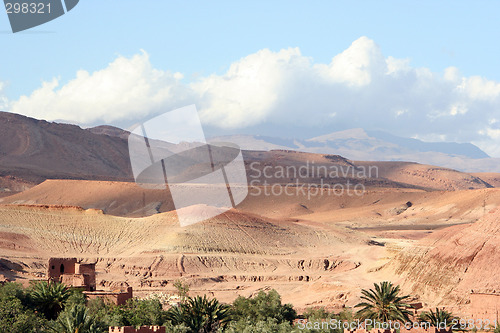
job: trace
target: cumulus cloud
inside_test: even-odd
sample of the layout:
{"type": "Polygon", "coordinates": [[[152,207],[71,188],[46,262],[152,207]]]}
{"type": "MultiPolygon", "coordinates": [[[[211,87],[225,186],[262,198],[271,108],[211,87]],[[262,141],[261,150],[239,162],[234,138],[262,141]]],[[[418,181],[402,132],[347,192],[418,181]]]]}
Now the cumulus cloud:
{"type": "MultiPolygon", "coordinates": [[[[320,75],[323,73],[333,82],[344,83],[352,87],[362,87],[371,84],[373,76],[381,75],[387,71],[387,65],[381,51],[375,42],[364,36],[357,40],[346,50],[340,54],[334,57],[329,65],[315,65],[316,69],[320,75]]],[[[392,59],[391,64],[391,71],[398,66],[397,62],[392,59]]]]}
{"type": "MultiPolygon", "coordinates": [[[[12,112],[50,120],[63,119],[83,124],[110,123],[136,120],[188,104],[196,103],[204,124],[237,132],[243,128],[265,125],[269,128],[284,126],[297,130],[323,128],[316,135],[323,134],[328,126],[333,130],[359,127],[383,130],[406,137],[437,138],[449,141],[477,143],[489,153],[500,157],[500,149],[496,147],[500,131],[500,123],[492,123],[500,109],[500,83],[480,76],[464,77],[456,67],[445,68],[442,73],[433,72],[427,68],[413,68],[409,59],[399,59],[384,55],[378,44],[366,37],[361,37],[343,52],[333,56],[329,63],[316,63],[296,47],[276,51],[264,49],[233,62],[224,74],[202,77],[190,83],[183,83],[181,74],[153,68],[145,51],[131,58],[119,57],[107,67],[94,73],[79,71],[73,79],[64,85],[56,78],[43,84],[29,96],[24,96],[12,103],[12,112]]],[[[297,133],[289,133],[290,138],[297,133]]]]}
{"type": "Polygon", "coordinates": [[[250,55],[232,64],[227,72],[223,76],[212,75],[192,84],[191,87],[198,97],[203,119],[211,124],[231,128],[254,125],[267,120],[277,110],[279,102],[283,95],[287,93],[284,89],[288,80],[296,80],[302,70],[307,70],[310,66],[309,60],[301,55],[299,48],[292,48],[275,52],[265,49],[250,55]]]}
{"type": "Polygon", "coordinates": [[[181,74],[154,69],[150,63],[148,55],[145,51],[130,58],[119,57],[104,69],[91,73],[81,69],[76,73],[76,77],[61,87],[58,77],[44,83],[29,96],[23,96],[17,101],[13,102],[11,108],[13,112],[49,120],[65,120],[85,124],[100,122],[111,123],[115,121],[131,120],[172,107],[176,107],[189,93],[188,89],[180,83],[181,74]]]}

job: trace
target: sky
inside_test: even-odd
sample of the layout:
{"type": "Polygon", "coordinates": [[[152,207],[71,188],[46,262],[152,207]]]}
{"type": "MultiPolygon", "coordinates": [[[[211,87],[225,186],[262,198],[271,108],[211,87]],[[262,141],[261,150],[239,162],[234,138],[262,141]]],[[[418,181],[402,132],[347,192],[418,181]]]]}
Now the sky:
{"type": "Polygon", "coordinates": [[[500,157],[500,45],[500,3],[495,1],[187,1],[82,0],[74,9],[58,19],[24,32],[12,34],[6,12],[0,12],[0,36],[2,48],[0,55],[0,109],[42,119],[75,123],[84,127],[109,124],[125,128],[161,113],[193,103],[198,108],[203,124],[213,133],[233,134],[245,133],[305,138],[351,128],[377,129],[396,135],[431,141],[472,142],[492,156],[500,157]]]}

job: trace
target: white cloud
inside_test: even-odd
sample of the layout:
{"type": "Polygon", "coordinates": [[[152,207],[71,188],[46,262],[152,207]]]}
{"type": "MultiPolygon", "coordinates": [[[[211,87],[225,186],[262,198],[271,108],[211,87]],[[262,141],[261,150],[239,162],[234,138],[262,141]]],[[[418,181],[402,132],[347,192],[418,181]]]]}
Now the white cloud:
{"type": "Polygon", "coordinates": [[[250,55],[232,64],[227,72],[223,76],[211,75],[190,85],[193,90],[199,98],[199,103],[203,120],[209,123],[228,128],[234,128],[257,124],[263,122],[275,111],[283,93],[288,93],[282,89],[287,85],[287,80],[296,80],[302,70],[310,69],[309,60],[301,55],[298,48],[291,48],[274,53],[266,49],[250,55]]]}
{"type": "Polygon", "coordinates": [[[119,57],[104,69],[93,73],[81,70],[76,73],[76,77],[63,86],[60,85],[60,79],[55,78],[48,82],[43,82],[42,86],[36,90],[29,96],[22,96],[19,100],[12,103],[12,112],[49,120],[54,120],[58,119],[72,121],[82,124],[101,122],[109,123],[126,119],[132,119],[147,115],[161,110],[165,107],[173,106],[188,93],[187,89],[179,83],[180,74],[163,71],[152,68],[147,52],[143,52],[130,58],[119,57]]]}
{"type": "MultiPolygon", "coordinates": [[[[476,142],[489,153],[500,153],[496,147],[498,124],[490,124],[490,120],[497,118],[500,107],[500,83],[479,76],[464,77],[456,67],[449,67],[439,74],[428,69],[411,67],[410,60],[384,56],[379,46],[367,37],[361,37],[343,52],[333,57],[330,63],[316,63],[309,57],[302,55],[298,48],[284,49],[276,52],[264,49],[233,62],[225,74],[202,77],[191,83],[181,83],[181,74],[153,68],[145,52],[129,58],[119,57],[105,68],[93,73],[79,71],[73,79],[64,85],[56,78],[43,84],[29,96],[24,96],[12,103],[12,112],[50,120],[62,119],[86,124],[130,122],[194,102],[200,111],[204,124],[236,131],[241,128],[263,125],[278,129],[286,125],[289,129],[311,133],[321,126],[318,135],[330,130],[361,127],[384,130],[397,135],[443,139],[461,142],[476,142]]],[[[289,133],[290,138],[297,133],[289,133]]]]}
{"type": "Polygon", "coordinates": [[[410,59],[398,59],[391,56],[389,56],[386,60],[387,66],[387,70],[386,74],[391,75],[396,75],[403,72],[403,73],[407,72],[411,70],[410,63],[410,59]]]}
{"type": "MultiPolygon", "coordinates": [[[[351,46],[346,50],[333,58],[329,65],[317,65],[316,69],[328,75],[333,82],[345,83],[349,86],[360,87],[370,84],[374,75],[379,75],[387,70],[387,65],[380,49],[373,41],[366,37],[362,37],[353,42],[351,46]]],[[[391,71],[396,66],[402,65],[391,60],[391,71]]]]}
{"type": "Polygon", "coordinates": [[[452,66],[447,68],[446,68],[444,72],[444,79],[451,82],[456,83],[458,83],[461,79],[460,73],[458,68],[452,66]]]}
{"type": "Polygon", "coordinates": [[[463,87],[466,92],[471,99],[478,100],[493,101],[498,100],[500,96],[500,83],[477,76],[474,76],[464,80],[463,87]]]}
{"type": "Polygon", "coordinates": [[[5,82],[0,81],[0,111],[2,111],[7,110],[8,106],[8,100],[6,96],[4,94],[5,86],[6,86],[5,82]]]}

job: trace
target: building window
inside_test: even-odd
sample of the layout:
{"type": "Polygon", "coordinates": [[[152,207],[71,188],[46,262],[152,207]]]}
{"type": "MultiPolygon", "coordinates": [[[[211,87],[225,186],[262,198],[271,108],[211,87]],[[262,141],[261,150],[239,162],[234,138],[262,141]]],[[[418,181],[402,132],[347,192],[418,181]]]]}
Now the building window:
{"type": "Polygon", "coordinates": [[[64,273],[64,266],[62,263],[60,267],[60,272],[61,274],[64,273]]]}

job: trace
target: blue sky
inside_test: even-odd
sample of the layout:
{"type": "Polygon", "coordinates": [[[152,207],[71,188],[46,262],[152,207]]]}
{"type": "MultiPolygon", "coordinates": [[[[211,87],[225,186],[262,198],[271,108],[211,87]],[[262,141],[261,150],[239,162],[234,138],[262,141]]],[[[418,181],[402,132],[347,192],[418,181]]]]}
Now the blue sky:
{"type": "MultiPolygon", "coordinates": [[[[353,77],[353,73],[333,74],[334,83],[318,84],[317,90],[325,89],[325,95],[315,96],[316,100],[325,100],[317,105],[304,103],[302,110],[308,107],[324,111],[317,114],[317,122],[301,122],[297,109],[283,127],[283,136],[303,127],[306,135],[326,133],[330,130],[370,126],[397,134],[427,139],[476,143],[491,154],[500,156],[500,151],[495,147],[500,134],[495,113],[500,115],[500,103],[496,83],[500,82],[500,19],[500,3],[496,1],[185,1],[110,1],[82,0],[71,12],[53,21],[25,32],[11,34],[6,13],[0,13],[0,36],[2,43],[0,75],[0,102],[6,99],[4,109],[50,120],[62,119],[86,125],[108,123],[125,126],[166,109],[190,102],[196,103],[209,124],[228,123],[220,127],[226,130],[273,132],[280,115],[286,117],[298,91],[308,89],[298,84],[281,93],[284,82],[308,82],[307,88],[315,85],[333,58],[350,48],[353,42],[358,41],[349,56],[360,61],[358,69],[369,63],[373,71],[369,83],[353,77]],[[51,105],[37,106],[40,100],[31,95],[37,91],[48,101],[54,93],[60,98],[78,90],[78,84],[62,93],[61,88],[78,77],[76,72],[84,69],[91,77],[95,71],[103,71],[118,59],[133,61],[146,66],[143,72],[153,84],[148,85],[151,98],[159,96],[159,84],[172,85],[169,95],[145,111],[123,110],[124,117],[97,116],[88,105],[89,117],[73,116],[75,112],[86,113],[85,107],[69,111],[71,103],[61,104],[68,116],[50,113],[51,105]],[[396,91],[401,81],[383,81],[386,86],[396,90],[389,99],[398,94],[402,98],[385,106],[387,98],[376,100],[373,95],[388,93],[377,90],[375,84],[376,61],[381,59],[378,51],[386,58],[400,59],[398,73],[413,73],[420,78],[427,76],[419,69],[424,68],[434,75],[425,93],[411,94],[396,91]],[[288,69],[282,69],[273,77],[261,77],[259,82],[277,81],[266,88],[275,90],[272,97],[258,91],[251,96],[242,96],[237,108],[234,104],[225,104],[231,95],[225,82],[249,71],[241,68],[272,68],[284,62],[294,79],[287,77],[288,69]],[[417,114],[427,119],[421,126],[411,125],[400,126],[400,119],[383,122],[372,121],[378,110],[365,114],[373,103],[392,110],[390,114],[380,113],[381,118],[407,116],[406,125],[418,122],[417,114]],[[467,80],[466,89],[470,95],[458,96],[456,89],[441,85],[444,76],[454,76],[454,81],[467,80]],[[324,96],[345,96],[345,88],[353,102],[364,97],[368,104],[356,104],[351,108],[348,100],[340,100],[341,107],[324,96]],[[252,111],[257,109],[254,122],[242,121],[234,115],[245,114],[253,118],[252,111]],[[430,96],[427,103],[416,102],[441,89],[450,91],[438,96],[430,96]],[[44,82],[49,83],[58,78],[57,84],[46,90],[40,90],[44,82]],[[238,109],[231,114],[217,111],[224,107],[238,109]],[[477,89],[490,91],[488,96],[478,96],[477,89]],[[155,70],[162,73],[162,79],[155,78],[155,70]],[[245,105],[256,100],[253,96],[260,96],[257,104],[245,105]],[[17,103],[23,94],[28,97],[22,103],[17,103]],[[404,105],[403,99],[416,101],[404,105]],[[329,127],[327,119],[335,119],[329,127]],[[232,64],[238,67],[229,73],[232,64]],[[455,118],[448,122],[448,113],[455,118]],[[342,115],[352,109],[349,117],[342,115]],[[307,79],[299,79],[306,72],[307,79]],[[258,53],[267,49],[270,53],[258,53]],[[352,56],[357,52],[363,56],[352,56]]],[[[252,81],[238,82],[234,85],[245,91],[256,89],[252,81]]],[[[416,79],[409,87],[422,87],[422,80],[416,79]]],[[[126,70],[127,64],[116,65],[115,70],[126,70]]],[[[332,70],[349,61],[344,59],[332,70]]],[[[93,96],[100,94],[86,91],[93,96]]],[[[82,99],[77,96],[69,101],[82,99]]]]}
{"type": "Polygon", "coordinates": [[[464,75],[481,75],[500,81],[500,68],[498,61],[500,54],[500,21],[499,16],[500,4],[496,1],[307,1],[168,1],[144,0],[139,2],[126,0],[112,1],[81,0],[75,10],[58,19],[23,33],[10,34],[7,16],[4,12],[0,14],[3,64],[0,68],[0,78],[9,81],[8,93],[14,97],[28,93],[39,85],[42,80],[48,80],[55,76],[61,76],[63,80],[71,78],[78,69],[96,70],[104,67],[118,55],[130,56],[144,48],[151,56],[151,61],[156,67],[183,72],[189,75],[219,73],[227,69],[230,63],[258,50],[268,48],[275,51],[289,47],[300,47],[303,53],[320,62],[326,62],[349,46],[358,37],[367,36],[381,46],[384,54],[399,58],[410,58],[412,66],[425,66],[439,73],[449,66],[457,66],[464,75]]]}

